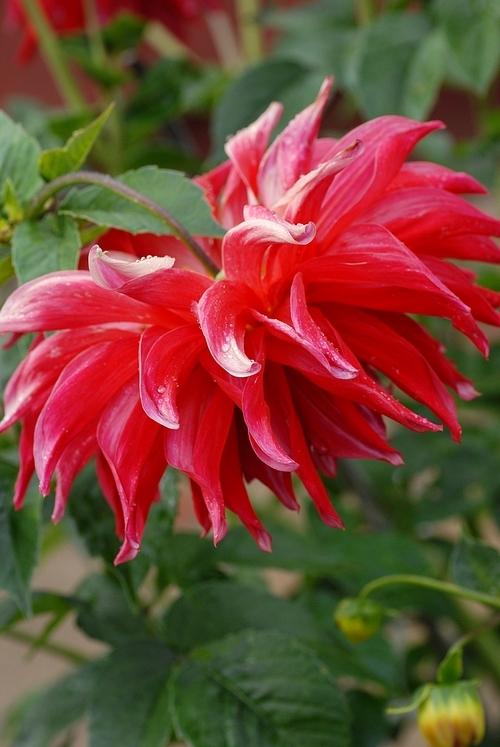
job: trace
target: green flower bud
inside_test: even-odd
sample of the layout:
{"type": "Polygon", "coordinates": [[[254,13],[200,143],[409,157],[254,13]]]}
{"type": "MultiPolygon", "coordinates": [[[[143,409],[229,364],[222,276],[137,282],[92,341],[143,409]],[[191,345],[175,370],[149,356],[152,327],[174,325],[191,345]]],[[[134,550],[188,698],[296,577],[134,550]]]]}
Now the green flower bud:
{"type": "Polygon", "coordinates": [[[375,634],[380,627],[383,617],[383,608],[378,604],[369,600],[360,599],[346,598],[340,602],[334,614],[334,620],[337,625],[351,642],[356,643],[362,642],[375,634]]]}
{"type": "Polygon", "coordinates": [[[468,747],[479,744],[483,739],[485,731],[485,721],[484,710],[478,692],[476,683],[472,681],[462,681],[449,685],[435,685],[431,687],[428,695],[419,707],[418,716],[418,724],[423,735],[432,747],[468,747]]]}

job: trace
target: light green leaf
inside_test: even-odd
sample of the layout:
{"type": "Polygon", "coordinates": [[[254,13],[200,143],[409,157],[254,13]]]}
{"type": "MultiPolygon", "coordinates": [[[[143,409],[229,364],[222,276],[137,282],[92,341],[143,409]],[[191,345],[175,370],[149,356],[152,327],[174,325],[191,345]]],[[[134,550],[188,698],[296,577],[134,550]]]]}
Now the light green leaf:
{"type": "Polygon", "coordinates": [[[6,216],[10,221],[15,222],[22,220],[23,214],[23,209],[14,184],[11,178],[9,176],[5,181],[3,191],[2,199],[6,216]]]}
{"type": "Polygon", "coordinates": [[[356,78],[353,92],[365,117],[371,118],[390,113],[402,113],[408,84],[408,78],[412,74],[412,65],[414,56],[426,37],[430,27],[429,21],[423,13],[395,13],[379,15],[377,20],[367,28],[364,38],[364,45],[357,60],[356,78]]]}
{"type": "Polygon", "coordinates": [[[489,0],[478,0],[474,2],[467,0],[435,0],[433,10],[445,33],[448,45],[447,64],[449,77],[451,82],[470,89],[480,95],[484,95],[495,77],[500,59],[500,19],[497,6],[489,0]]]}
{"type": "Polygon", "coordinates": [[[25,500],[25,506],[19,511],[15,511],[12,505],[12,499],[14,490],[15,470],[6,464],[0,464],[0,588],[5,589],[15,600],[24,615],[29,615],[31,611],[31,596],[29,587],[32,573],[37,562],[39,549],[40,505],[40,496],[28,495],[25,500]]]}
{"type": "Polygon", "coordinates": [[[20,125],[14,123],[5,113],[0,111],[0,193],[3,193],[4,184],[7,178],[11,179],[17,194],[23,203],[28,201],[43,183],[38,173],[37,162],[40,148],[37,142],[31,137],[26,132],[20,125]]]}
{"type": "Polygon", "coordinates": [[[463,649],[461,645],[450,649],[440,665],[437,674],[437,681],[441,684],[453,684],[463,677],[463,649]]]}
{"type": "Polygon", "coordinates": [[[9,250],[4,250],[0,249],[0,286],[2,285],[9,279],[14,275],[14,269],[12,265],[11,254],[9,250]]]}
{"type": "MultiPolygon", "coordinates": [[[[201,189],[181,173],[151,166],[146,166],[135,171],[130,171],[119,177],[120,181],[154,201],[167,210],[193,235],[221,237],[225,231],[212,218],[210,209],[201,189]]],[[[122,229],[135,234],[146,232],[169,236],[172,232],[163,220],[149,210],[130,199],[101,186],[91,186],[78,190],[73,190],[62,203],[60,212],[78,218],[82,218],[98,225],[122,229]]]]}
{"type": "Polygon", "coordinates": [[[435,30],[428,35],[419,46],[409,66],[401,108],[403,114],[411,118],[422,120],[426,118],[433,106],[436,100],[445,75],[446,43],[444,35],[441,30],[435,30]]]}
{"type": "Polygon", "coordinates": [[[495,596],[500,596],[500,554],[497,549],[486,544],[468,537],[463,537],[456,546],[451,557],[450,575],[455,583],[464,587],[495,596]]]}
{"type": "Polygon", "coordinates": [[[50,272],[76,268],[78,260],[78,255],[81,244],[78,228],[74,220],[67,215],[45,215],[40,221],[27,221],[18,225],[14,232],[12,242],[12,260],[18,279],[22,283],[50,272]]]}
{"type": "Polygon", "coordinates": [[[161,747],[168,743],[171,731],[171,723],[167,700],[168,695],[167,684],[174,661],[174,655],[164,644],[156,640],[145,640],[132,642],[115,650],[98,664],[90,711],[90,747],[161,747]]]}
{"type": "Polygon", "coordinates": [[[38,161],[39,173],[48,181],[52,180],[66,173],[77,170],[82,166],[114,107],[112,103],[100,116],[87,126],[74,132],[62,148],[54,148],[41,152],[38,161]]]}
{"type": "Polygon", "coordinates": [[[349,743],[349,718],[347,708],[335,680],[311,650],[295,640],[274,632],[248,630],[196,650],[177,672],[172,681],[171,706],[176,730],[181,738],[194,747],[304,747],[347,747],[349,743]]]}

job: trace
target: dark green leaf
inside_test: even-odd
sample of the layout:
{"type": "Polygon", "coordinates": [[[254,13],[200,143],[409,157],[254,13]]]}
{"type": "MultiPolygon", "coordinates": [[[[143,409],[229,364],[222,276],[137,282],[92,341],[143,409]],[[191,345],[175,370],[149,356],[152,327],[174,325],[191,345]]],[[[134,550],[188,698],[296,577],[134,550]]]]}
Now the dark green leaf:
{"type": "Polygon", "coordinates": [[[40,174],[48,181],[52,180],[69,172],[78,170],[84,163],[97,138],[113,110],[114,104],[111,104],[100,116],[84,128],[76,130],[62,148],[53,148],[42,152],[39,157],[38,164],[40,174]]]}
{"type": "MultiPolygon", "coordinates": [[[[130,171],[120,177],[119,180],[154,201],[167,210],[193,235],[222,236],[225,231],[213,220],[208,203],[204,200],[203,192],[198,186],[178,172],[147,166],[135,171],[130,171]]],[[[161,235],[173,233],[166,223],[149,210],[141,206],[132,200],[101,186],[91,186],[80,190],[73,190],[62,203],[60,211],[77,218],[82,218],[99,225],[118,228],[134,233],[150,232],[161,235]]]]}
{"type": "Polygon", "coordinates": [[[132,611],[121,586],[117,580],[103,575],[93,574],[84,580],[77,590],[77,596],[80,602],[80,609],[77,619],[78,626],[89,636],[116,646],[125,643],[131,639],[147,638],[146,618],[132,611]]]}
{"type": "Polygon", "coordinates": [[[438,670],[437,681],[441,684],[453,684],[462,678],[463,674],[463,650],[461,646],[451,648],[445,658],[441,663],[438,670]]]}
{"type": "Polygon", "coordinates": [[[29,136],[21,126],[16,124],[4,113],[0,111],[0,193],[2,193],[6,179],[10,178],[18,195],[22,202],[27,202],[41,185],[42,181],[38,173],[37,162],[40,149],[38,144],[33,138],[29,136]]]}
{"type": "Polygon", "coordinates": [[[202,540],[198,535],[185,533],[176,533],[166,537],[162,547],[162,551],[157,560],[160,588],[164,587],[171,583],[185,588],[209,579],[219,578],[223,575],[216,569],[219,561],[218,549],[214,547],[210,540],[202,540]]]}
{"type": "Polygon", "coordinates": [[[281,121],[280,128],[284,127],[290,119],[314,100],[318,93],[324,75],[292,60],[267,60],[249,69],[240,76],[229,87],[215,109],[212,132],[214,144],[215,158],[222,158],[224,154],[223,148],[226,138],[253,122],[273,101],[280,101],[284,106],[284,112],[281,121]]]}
{"type": "Polygon", "coordinates": [[[450,571],[453,581],[457,584],[473,590],[496,596],[500,595],[500,554],[498,550],[486,544],[464,536],[456,546],[452,555],[450,571]]]}
{"type": "MultiPolygon", "coordinates": [[[[421,72],[412,68],[414,59],[429,30],[429,22],[423,13],[393,13],[382,15],[367,29],[363,48],[358,60],[357,77],[354,94],[365,117],[371,118],[390,113],[403,113],[403,102],[407,99],[408,82],[409,76],[421,77],[421,72]]],[[[420,92],[421,99],[429,94],[420,92]]]]}
{"type": "Polygon", "coordinates": [[[110,52],[115,54],[136,47],[140,42],[145,25],[145,20],[129,13],[125,12],[120,12],[102,31],[103,40],[107,48],[110,52]]]}
{"type": "Polygon", "coordinates": [[[199,645],[225,636],[245,628],[250,628],[258,630],[271,629],[299,638],[315,638],[316,632],[312,618],[308,611],[299,605],[243,585],[224,581],[220,582],[206,582],[190,589],[172,605],[165,618],[165,633],[167,642],[178,650],[187,651],[199,645]]]}
{"type": "Polygon", "coordinates": [[[174,655],[164,644],[153,640],[132,642],[115,650],[98,665],[90,713],[90,747],[161,747],[169,742],[171,727],[167,698],[167,684],[174,661],[174,655]]]}
{"type": "Polygon", "coordinates": [[[298,642],[275,632],[263,631],[243,631],[235,635],[197,650],[175,675],[172,684],[172,706],[176,732],[193,747],[300,747],[346,747],[349,743],[349,719],[346,705],[333,678],[310,649],[298,642]]]}
{"type": "Polygon", "coordinates": [[[40,517],[40,496],[28,494],[25,500],[25,506],[19,511],[14,511],[12,504],[15,476],[15,470],[7,465],[0,463],[0,556],[2,560],[0,564],[0,588],[5,589],[13,598],[19,606],[24,615],[29,615],[31,610],[31,596],[29,587],[32,573],[38,560],[40,517]]]}
{"type": "Polygon", "coordinates": [[[9,251],[8,249],[4,250],[0,249],[0,286],[6,283],[15,274],[14,269],[12,265],[10,249],[9,251]]]}
{"type": "Polygon", "coordinates": [[[31,698],[21,712],[16,731],[13,747],[48,747],[53,744],[54,738],[83,718],[85,714],[95,674],[95,665],[91,663],[82,667],[39,694],[31,698]]]}
{"type": "Polygon", "coordinates": [[[50,272],[69,269],[76,269],[79,251],[81,244],[78,228],[74,220],[66,215],[47,215],[38,221],[26,221],[18,225],[14,232],[12,242],[12,260],[19,282],[23,283],[50,272]]]}

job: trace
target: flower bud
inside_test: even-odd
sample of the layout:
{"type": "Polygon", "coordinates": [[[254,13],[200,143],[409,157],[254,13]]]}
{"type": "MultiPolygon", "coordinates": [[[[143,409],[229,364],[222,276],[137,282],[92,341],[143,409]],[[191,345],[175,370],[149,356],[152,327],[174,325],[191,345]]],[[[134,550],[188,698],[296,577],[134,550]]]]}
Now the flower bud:
{"type": "Polygon", "coordinates": [[[485,719],[483,707],[478,693],[476,683],[472,681],[461,681],[450,685],[435,685],[431,687],[428,695],[419,707],[418,716],[418,724],[422,733],[432,747],[468,747],[472,745],[477,745],[482,741],[485,731],[485,719]]]}
{"type": "Polygon", "coordinates": [[[346,598],[338,605],[334,615],[334,620],[337,625],[351,642],[356,643],[362,642],[375,634],[378,630],[382,622],[383,614],[383,608],[376,603],[369,600],[361,599],[346,598]]]}

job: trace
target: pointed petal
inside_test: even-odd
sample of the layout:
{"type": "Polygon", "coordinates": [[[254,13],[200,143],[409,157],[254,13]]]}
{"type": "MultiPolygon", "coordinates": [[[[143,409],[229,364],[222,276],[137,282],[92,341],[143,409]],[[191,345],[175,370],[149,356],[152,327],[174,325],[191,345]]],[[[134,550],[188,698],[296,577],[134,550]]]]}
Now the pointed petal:
{"type": "Polygon", "coordinates": [[[363,124],[351,131],[337,142],[336,147],[339,151],[348,146],[355,140],[360,140],[364,146],[364,152],[355,162],[336,176],[323,201],[321,213],[316,223],[319,238],[330,241],[339,235],[361,215],[365,209],[382,195],[399,171],[403,163],[418,141],[432,131],[443,127],[442,123],[438,122],[421,123],[398,116],[384,116],[363,124]]]}
{"type": "Polygon", "coordinates": [[[205,347],[204,339],[197,324],[183,326],[166,332],[161,328],[149,328],[142,336],[139,350],[140,364],[140,393],[142,405],[147,415],[155,421],[168,428],[179,428],[179,417],[176,402],[178,392],[197,361],[200,353],[205,347]]]}
{"type": "Polygon", "coordinates": [[[330,95],[333,82],[333,78],[326,78],[314,103],[300,112],[276,138],[262,159],[257,178],[258,193],[261,203],[269,207],[275,203],[298,179],[310,169],[312,145],[318,134],[322,116],[330,95]]]}
{"type": "Polygon", "coordinates": [[[266,110],[254,123],[240,131],[226,142],[225,150],[240,178],[251,192],[255,201],[258,193],[257,178],[257,173],[268,144],[272,131],[280,119],[283,109],[283,104],[273,102],[266,110]]]}
{"type": "Polygon", "coordinates": [[[137,353],[138,343],[138,336],[122,332],[122,340],[96,345],[78,355],[64,370],[53,389],[41,413],[36,426],[34,451],[36,468],[40,479],[40,489],[43,495],[50,491],[50,480],[58,461],[69,443],[85,430],[92,422],[96,422],[109,398],[138,371],[137,353]]]}
{"type": "Polygon", "coordinates": [[[138,324],[161,322],[163,317],[154,308],[117,293],[96,286],[89,273],[82,271],[63,271],[43,276],[22,285],[8,298],[0,312],[0,333],[13,332],[31,332],[84,327],[115,322],[131,322],[138,324]]]}
{"type": "Polygon", "coordinates": [[[484,194],[488,191],[483,185],[471,176],[463,172],[457,172],[439,164],[428,162],[415,161],[403,164],[399,172],[389,185],[388,190],[397,190],[415,187],[436,187],[454,193],[471,193],[484,194]]]}
{"type": "Polygon", "coordinates": [[[55,470],[56,476],[56,486],[54,506],[51,518],[54,523],[58,522],[62,519],[70,492],[71,487],[76,476],[90,460],[97,450],[97,442],[94,424],[91,424],[86,433],[80,434],[70,443],[66,447],[59,460],[55,470]]]}

